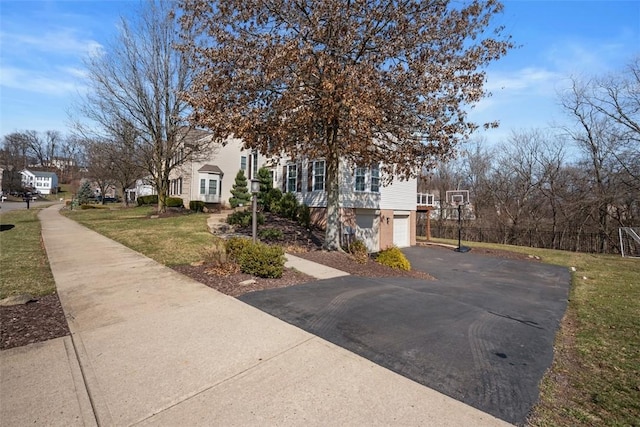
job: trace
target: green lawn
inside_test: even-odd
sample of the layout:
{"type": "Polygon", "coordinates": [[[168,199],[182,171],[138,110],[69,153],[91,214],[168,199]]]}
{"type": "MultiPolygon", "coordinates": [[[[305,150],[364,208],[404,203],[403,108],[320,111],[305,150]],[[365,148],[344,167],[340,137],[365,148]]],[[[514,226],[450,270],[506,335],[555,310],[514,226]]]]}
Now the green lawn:
{"type": "Polygon", "coordinates": [[[40,209],[31,209],[29,210],[18,210],[0,214],[0,223],[3,231],[0,231],[0,299],[7,296],[26,293],[36,296],[44,296],[55,292],[55,284],[41,239],[41,228],[37,215],[40,209]]]}
{"type": "MultiPolygon", "coordinates": [[[[573,276],[567,312],[556,340],[555,356],[553,366],[546,374],[541,385],[541,398],[530,424],[540,426],[640,426],[640,259],[625,258],[611,255],[598,255],[492,244],[465,242],[468,247],[480,246],[506,250],[540,256],[544,262],[577,269],[573,276]]],[[[436,241],[455,244],[452,240],[432,239],[436,241]]]]}
{"type": "Polygon", "coordinates": [[[148,207],[122,208],[113,205],[110,209],[66,210],[60,211],[70,218],[161,263],[169,266],[183,264],[188,264],[202,259],[205,249],[214,244],[214,236],[208,231],[207,222],[208,215],[201,213],[195,213],[166,218],[149,218],[153,208],[148,207]]]}

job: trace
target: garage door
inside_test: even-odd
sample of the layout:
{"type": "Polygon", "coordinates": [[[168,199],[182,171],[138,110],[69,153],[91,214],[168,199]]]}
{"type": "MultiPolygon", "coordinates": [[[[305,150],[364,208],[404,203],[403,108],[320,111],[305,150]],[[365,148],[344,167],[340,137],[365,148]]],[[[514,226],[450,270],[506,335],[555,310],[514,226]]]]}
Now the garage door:
{"type": "Polygon", "coordinates": [[[410,246],[409,235],[410,237],[409,228],[409,216],[394,216],[393,229],[393,244],[398,247],[406,247],[410,246]]]}

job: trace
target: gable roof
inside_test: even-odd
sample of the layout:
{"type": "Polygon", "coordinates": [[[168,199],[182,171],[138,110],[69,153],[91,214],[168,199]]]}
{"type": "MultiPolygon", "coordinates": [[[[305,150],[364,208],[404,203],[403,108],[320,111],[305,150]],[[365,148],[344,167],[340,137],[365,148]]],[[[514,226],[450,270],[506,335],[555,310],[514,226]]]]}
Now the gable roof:
{"type": "Polygon", "coordinates": [[[198,170],[198,172],[209,173],[218,174],[222,176],[223,174],[222,170],[218,167],[219,166],[206,164],[198,170]]]}

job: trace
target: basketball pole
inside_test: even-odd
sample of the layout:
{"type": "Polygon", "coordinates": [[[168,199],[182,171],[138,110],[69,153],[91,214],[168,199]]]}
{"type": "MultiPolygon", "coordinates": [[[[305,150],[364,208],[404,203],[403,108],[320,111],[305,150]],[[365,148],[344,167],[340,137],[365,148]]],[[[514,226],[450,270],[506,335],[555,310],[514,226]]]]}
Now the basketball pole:
{"type": "Polygon", "coordinates": [[[457,252],[463,253],[467,252],[471,250],[472,249],[468,247],[464,247],[461,245],[461,241],[462,219],[462,203],[458,203],[458,247],[454,250],[457,252]]]}

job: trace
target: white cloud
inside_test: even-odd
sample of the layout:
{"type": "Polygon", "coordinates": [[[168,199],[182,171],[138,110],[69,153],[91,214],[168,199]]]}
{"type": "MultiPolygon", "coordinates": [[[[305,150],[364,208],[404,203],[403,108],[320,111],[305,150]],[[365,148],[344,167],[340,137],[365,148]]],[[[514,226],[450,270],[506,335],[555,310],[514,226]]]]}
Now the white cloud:
{"type": "Polygon", "coordinates": [[[33,51],[43,53],[51,53],[82,56],[94,54],[102,49],[101,44],[94,40],[80,37],[76,30],[68,28],[61,28],[38,35],[20,33],[0,32],[0,42],[3,46],[3,56],[10,52],[23,54],[29,51],[33,51]]]}
{"type": "Polygon", "coordinates": [[[50,95],[62,96],[76,93],[82,88],[78,84],[78,76],[67,71],[53,75],[51,73],[43,74],[36,71],[10,67],[0,67],[0,74],[2,78],[0,81],[0,86],[12,89],[17,89],[35,93],[50,95]]]}

